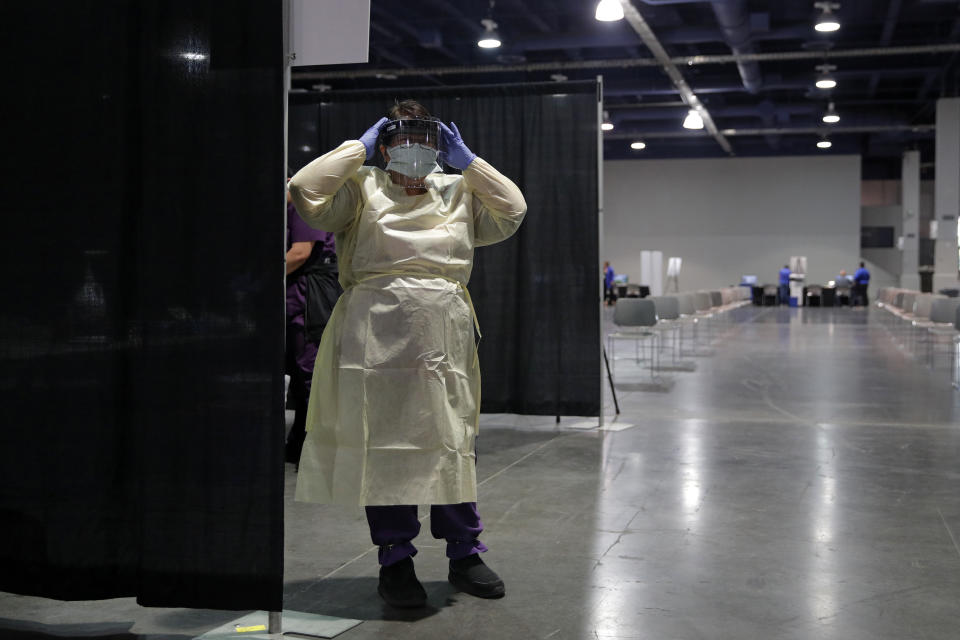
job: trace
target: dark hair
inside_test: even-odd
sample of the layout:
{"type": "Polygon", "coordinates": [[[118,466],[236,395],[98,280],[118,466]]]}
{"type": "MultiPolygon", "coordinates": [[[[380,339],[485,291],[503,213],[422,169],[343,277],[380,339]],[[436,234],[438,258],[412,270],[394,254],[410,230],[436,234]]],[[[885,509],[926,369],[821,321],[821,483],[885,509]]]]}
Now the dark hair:
{"type": "Polygon", "coordinates": [[[411,99],[407,99],[400,101],[396,101],[387,113],[387,117],[392,120],[407,118],[430,118],[431,116],[428,110],[423,105],[416,101],[411,99]]]}
{"type": "Polygon", "coordinates": [[[785,268],[789,269],[789,266],[785,264],[784,267],[785,268]]]}
{"type": "Polygon", "coordinates": [[[865,263],[861,261],[860,263],[860,267],[863,268],[865,268],[865,263]]]}

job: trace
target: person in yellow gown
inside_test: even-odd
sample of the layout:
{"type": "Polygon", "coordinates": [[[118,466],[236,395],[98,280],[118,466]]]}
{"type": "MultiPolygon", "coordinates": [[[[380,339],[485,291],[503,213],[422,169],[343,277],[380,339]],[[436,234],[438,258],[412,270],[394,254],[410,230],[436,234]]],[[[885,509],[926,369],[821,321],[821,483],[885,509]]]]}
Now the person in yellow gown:
{"type": "Polygon", "coordinates": [[[504,583],[477,555],[488,549],[478,538],[483,526],[478,513],[475,446],[480,406],[480,373],[475,340],[476,316],[467,287],[472,269],[474,248],[502,241],[518,230],[527,208],[518,186],[468,149],[453,122],[448,126],[430,115],[424,106],[409,99],[396,104],[358,140],[349,140],[305,166],[290,180],[289,189],[299,214],[309,226],[335,233],[342,294],[323,334],[315,367],[296,494],[297,501],[364,505],[374,544],[379,545],[380,577],[378,592],[391,606],[422,607],[427,597],[413,570],[414,538],[420,531],[416,505],[431,505],[431,534],[447,541],[450,581],[459,589],[480,597],[493,598],[505,595],[504,583]],[[379,150],[387,169],[362,165],[379,150]],[[461,170],[463,175],[444,174],[439,163],[461,170]]]}

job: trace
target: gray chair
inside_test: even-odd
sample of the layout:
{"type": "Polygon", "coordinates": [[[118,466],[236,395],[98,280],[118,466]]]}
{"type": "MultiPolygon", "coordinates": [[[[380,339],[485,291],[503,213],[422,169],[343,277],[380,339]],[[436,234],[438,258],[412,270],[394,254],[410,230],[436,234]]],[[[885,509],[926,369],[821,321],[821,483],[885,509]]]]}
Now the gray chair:
{"type": "Polygon", "coordinates": [[[960,298],[950,298],[945,297],[936,299],[931,303],[930,316],[930,322],[936,325],[952,324],[955,319],[955,315],[957,310],[960,305],[960,298]]]}
{"type": "Polygon", "coordinates": [[[718,290],[714,290],[709,292],[711,297],[711,306],[714,308],[720,308],[724,305],[722,292],[718,290]]]}
{"type": "Polygon", "coordinates": [[[711,292],[701,291],[694,293],[694,305],[697,312],[701,314],[708,314],[713,305],[711,292]]]}
{"type": "Polygon", "coordinates": [[[650,364],[651,377],[655,379],[659,366],[659,334],[654,328],[658,322],[655,302],[649,298],[624,298],[617,301],[614,313],[613,322],[620,330],[607,336],[612,367],[611,377],[615,377],[616,369],[616,358],[615,345],[617,340],[633,340],[635,344],[635,361],[640,364],[640,342],[651,344],[650,357],[650,364]]]}
{"type": "Polygon", "coordinates": [[[656,306],[651,298],[625,298],[616,305],[613,320],[616,325],[623,327],[647,327],[654,326],[657,322],[656,306]]]}
{"type": "Polygon", "coordinates": [[[917,296],[916,292],[907,292],[909,293],[904,293],[900,301],[900,305],[899,306],[901,311],[906,314],[912,314],[913,306],[917,296]]]}
{"type": "Polygon", "coordinates": [[[674,296],[657,296],[646,298],[654,303],[657,316],[660,321],[672,321],[677,320],[680,316],[680,303],[678,297],[674,296]]]}
{"type": "Polygon", "coordinates": [[[903,318],[906,322],[906,337],[904,341],[909,353],[916,355],[919,342],[923,341],[927,334],[927,329],[931,326],[930,317],[933,301],[940,296],[928,293],[921,293],[916,295],[912,307],[906,308],[905,312],[910,311],[909,315],[904,314],[903,318]]]}
{"type": "Polygon", "coordinates": [[[693,294],[687,293],[682,293],[677,296],[679,312],[682,316],[691,316],[695,315],[696,311],[693,294]]]}
{"type": "Polygon", "coordinates": [[[955,389],[960,389],[960,305],[955,309],[954,327],[957,334],[954,338],[954,346],[952,384],[955,389]]]}
{"type": "Polygon", "coordinates": [[[698,321],[694,328],[694,341],[702,344],[708,347],[713,341],[713,322],[715,315],[713,312],[713,301],[712,294],[708,291],[699,291],[694,294],[694,304],[698,321]]]}
{"type": "Polygon", "coordinates": [[[682,350],[682,341],[683,323],[681,319],[679,296],[659,296],[648,298],[654,302],[658,318],[657,330],[663,333],[670,332],[672,361],[675,365],[682,350]]]}
{"type": "Polygon", "coordinates": [[[956,315],[960,306],[960,298],[944,298],[935,299],[932,304],[929,318],[930,324],[927,328],[927,363],[931,368],[935,368],[937,351],[936,347],[947,338],[951,338],[951,348],[953,340],[956,336],[957,331],[955,327],[956,315]]]}

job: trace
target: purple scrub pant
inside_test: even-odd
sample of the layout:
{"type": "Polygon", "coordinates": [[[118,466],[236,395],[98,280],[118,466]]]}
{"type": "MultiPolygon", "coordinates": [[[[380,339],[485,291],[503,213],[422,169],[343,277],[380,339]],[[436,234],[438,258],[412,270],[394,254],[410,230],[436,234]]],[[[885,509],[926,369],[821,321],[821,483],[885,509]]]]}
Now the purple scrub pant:
{"type": "Polygon", "coordinates": [[[286,461],[298,464],[306,434],[305,427],[307,410],[311,387],[313,368],[317,356],[318,344],[306,340],[301,316],[300,323],[287,323],[286,371],[291,377],[288,394],[295,410],[294,421],[287,439],[286,452],[286,461]]]}
{"type": "MultiPolygon", "coordinates": [[[[367,506],[366,513],[373,543],[379,546],[379,564],[388,566],[417,554],[417,550],[412,541],[419,533],[421,526],[417,516],[417,506],[413,505],[367,506]]],[[[487,551],[487,547],[477,539],[483,528],[475,502],[455,504],[431,505],[430,524],[432,537],[447,540],[446,556],[451,559],[460,559],[476,553],[487,551]]]]}

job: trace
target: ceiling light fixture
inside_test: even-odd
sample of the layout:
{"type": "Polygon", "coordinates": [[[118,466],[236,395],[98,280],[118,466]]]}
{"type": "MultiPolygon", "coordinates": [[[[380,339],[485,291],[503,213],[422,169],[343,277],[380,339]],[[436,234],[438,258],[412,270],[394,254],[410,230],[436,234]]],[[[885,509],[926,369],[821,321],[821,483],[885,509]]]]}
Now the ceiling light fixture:
{"type": "Polygon", "coordinates": [[[837,82],[831,72],[836,70],[837,66],[825,63],[815,67],[820,73],[816,81],[815,85],[818,89],[827,90],[835,88],[837,86],[837,82]]]}
{"type": "Polygon", "coordinates": [[[634,150],[642,150],[646,148],[646,144],[644,142],[640,141],[636,141],[632,143],[631,142],[630,148],[634,150]]]}
{"type": "Polygon", "coordinates": [[[834,103],[830,102],[828,106],[827,112],[823,115],[822,120],[825,123],[830,124],[834,124],[840,121],[840,117],[836,111],[834,103]]]}
{"type": "Polygon", "coordinates": [[[609,131],[614,129],[614,124],[610,121],[608,112],[604,110],[603,115],[603,120],[601,124],[601,130],[605,131],[609,131]]]}
{"type": "Polygon", "coordinates": [[[840,25],[833,12],[841,7],[839,3],[827,1],[819,1],[814,3],[815,9],[820,9],[821,13],[814,27],[817,32],[833,32],[840,29],[840,25]]]}
{"type": "Polygon", "coordinates": [[[596,7],[595,19],[599,21],[606,21],[610,22],[620,20],[624,18],[624,11],[619,0],[601,0],[596,7]]]}
{"type": "Polygon", "coordinates": [[[683,127],[687,129],[699,130],[704,128],[704,121],[697,109],[690,109],[683,122],[683,127]]]}
{"type": "Polygon", "coordinates": [[[820,149],[828,149],[832,147],[832,142],[828,139],[825,138],[817,142],[817,147],[820,149]]]}
{"type": "Polygon", "coordinates": [[[487,18],[480,21],[486,29],[476,44],[481,48],[496,48],[500,47],[502,43],[497,30],[497,24],[494,20],[487,18]]]}
{"type": "Polygon", "coordinates": [[[484,27],[484,31],[477,43],[478,47],[488,49],[499,48],[502,43],[498,31],[498,25],[493,19],[493,12],[495,4],[495,0],[490,0],[487,17],[481,20],[481,23],[484,27]]]}

